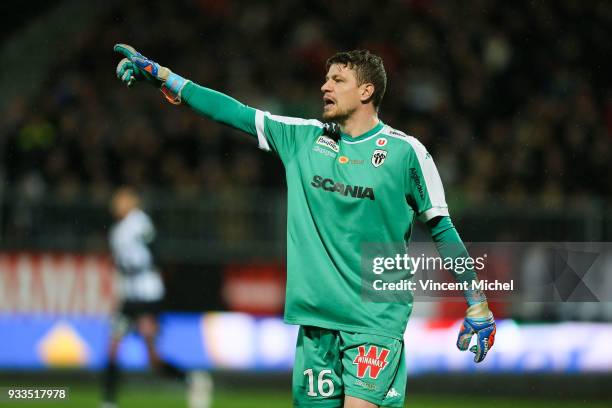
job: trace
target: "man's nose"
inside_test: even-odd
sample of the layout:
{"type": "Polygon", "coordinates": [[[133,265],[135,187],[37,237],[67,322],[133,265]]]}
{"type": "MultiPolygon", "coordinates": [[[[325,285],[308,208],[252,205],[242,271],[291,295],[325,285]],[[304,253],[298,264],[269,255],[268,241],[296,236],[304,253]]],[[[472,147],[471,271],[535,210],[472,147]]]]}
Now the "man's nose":
{"type": "Polygon", "coordinates": [[[325,81],[321,87],[321,91],[324,93],[331,90],[330,85],[330,81],[325,81]]]}

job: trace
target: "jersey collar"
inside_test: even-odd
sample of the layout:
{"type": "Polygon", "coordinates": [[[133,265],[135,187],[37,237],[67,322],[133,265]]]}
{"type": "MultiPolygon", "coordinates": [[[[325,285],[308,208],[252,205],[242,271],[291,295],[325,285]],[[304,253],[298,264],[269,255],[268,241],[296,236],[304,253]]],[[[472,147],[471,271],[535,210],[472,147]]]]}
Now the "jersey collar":
{"type": "Polygon", "coordinates": [[[384,126],[383,122],[379,120],[378,124],[376,125],[370,130],[365,133],[360,135],[356,137],[353,137],[345,133],[341,132],[340,134],[342,139],[349,142],[356,142],[364,140],[379,132],[384,126]]]}

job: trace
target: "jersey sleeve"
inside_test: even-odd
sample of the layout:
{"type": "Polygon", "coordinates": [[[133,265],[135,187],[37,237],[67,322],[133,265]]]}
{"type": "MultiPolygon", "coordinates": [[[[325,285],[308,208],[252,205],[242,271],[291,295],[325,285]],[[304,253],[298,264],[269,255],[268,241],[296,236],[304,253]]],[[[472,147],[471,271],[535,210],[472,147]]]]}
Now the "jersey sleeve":
{"type": "Polygon", "coordinates": [[[449,214],[441,179],[432,157],[421,143],[414,138],[410,137],[410,147],[407,162],[407,170],[405,192],[407,200],[421,221],[425,222],[438,216],[448,216],[449,214]]]}
{"type": "Polygon", "coordinates": [[[247,106],[227,95],[199,85],[189,81],[182,92],[183,101],[198,113],[215,121],[228,125],[257,137],[260,149],[275,152],[285,162],[289,161],[312,136],[320,134],[323,127],[322,123],[313,119],[305,119],[275,115],[247,106]]]}
{"type": "Polygon", "coordinates": [[[277,154],[281,159],[285,163],[291,160],[304,145],[311,141],[315,137],[321,134],[324,125],[320,121],[312,119],[305,119],[274,115],[260,110],[256,110],[255,117],[255,125],[259,146],[262,150],[271,151],[277,154]]]}
{"type": "Polygon", "coordinates": [[[255,109],[244,104],[229,96],[214,90],[199,85],[189,81],[185,86],[182,92],[183,101],[196,112],[217,122],[225,124],[252,135],[256,135],[255,124],[255,109]]]}

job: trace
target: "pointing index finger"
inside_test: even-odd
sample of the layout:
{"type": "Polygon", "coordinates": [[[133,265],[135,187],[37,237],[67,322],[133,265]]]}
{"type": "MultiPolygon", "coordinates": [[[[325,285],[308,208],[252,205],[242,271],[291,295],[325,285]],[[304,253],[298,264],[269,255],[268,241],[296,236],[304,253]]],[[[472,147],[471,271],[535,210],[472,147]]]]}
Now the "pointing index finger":
{"type": "Polygon", "coordinates": [[[125,44],[120,43],[114,45],[114,51],[119,53],[130,59],[135,56],[139,54],[138,53],[132,46],[125,44]]]}

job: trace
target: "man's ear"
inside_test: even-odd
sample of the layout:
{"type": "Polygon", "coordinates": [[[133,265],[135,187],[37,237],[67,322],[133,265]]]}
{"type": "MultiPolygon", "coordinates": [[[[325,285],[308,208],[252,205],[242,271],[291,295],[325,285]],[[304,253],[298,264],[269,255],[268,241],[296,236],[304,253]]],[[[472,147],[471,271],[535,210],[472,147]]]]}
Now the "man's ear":
{"type": "Polygon", "coordinates": [[[365,83],[360,86],[360,99],[362,103],[366,103],[372,98],[375,88],[373,84],[371,83],[365,83]]]}

